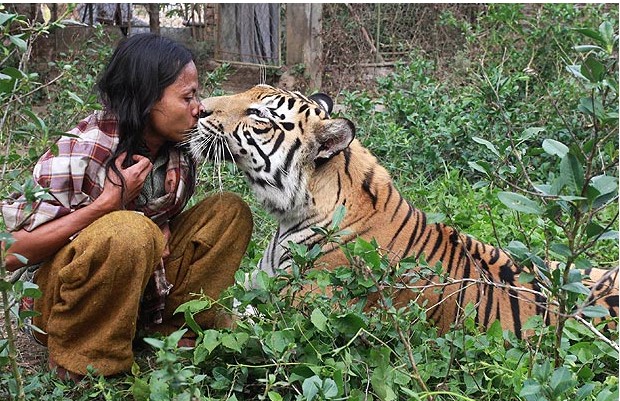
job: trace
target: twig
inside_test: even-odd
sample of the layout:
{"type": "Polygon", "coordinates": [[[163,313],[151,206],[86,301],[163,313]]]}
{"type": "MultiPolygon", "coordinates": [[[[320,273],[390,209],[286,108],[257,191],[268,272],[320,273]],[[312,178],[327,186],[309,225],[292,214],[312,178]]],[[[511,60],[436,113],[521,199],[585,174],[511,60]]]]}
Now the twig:
{"type": "MultiPolygon", "coordinates": [[[[424,392],[428,393],[429,391],[425,383],[420,376],[410,343],[407,338],[406,338],[397,318],[388,312],[388,303],[382,290],[382,287],[370,271],[369,277],[371,277],[378,290],[377,293],[380,298],[381,304],[390,317],[392,317],[392,321],[400,339],[407,353],[408,358],[412,368],[411,376],[418,384],[424,392]]],[[[434,399],[429,396],[430,401],[434,399]]]]}
{"type": "Polygon", "coordinates": [[[383,62],[383,59],[378,50],[375,46],[369,34],[365,28],[360,18],[352,7],[349,3],[345,3],[345,5],[359,26],[363,37],[367,43],[370,47],[372,52],[376,55],[378,62],[383,62]]]}
{"type": "Polygon", "coordinates": [[[589,322],[579,315],[575,315],[574,318],[585,326],[594,334],[601,340],[610,346],[615,349],[616,352],[620,353],[620,348],[619,344],[615,342],[608,338],[599,331],[593,324],[589,322]]]}

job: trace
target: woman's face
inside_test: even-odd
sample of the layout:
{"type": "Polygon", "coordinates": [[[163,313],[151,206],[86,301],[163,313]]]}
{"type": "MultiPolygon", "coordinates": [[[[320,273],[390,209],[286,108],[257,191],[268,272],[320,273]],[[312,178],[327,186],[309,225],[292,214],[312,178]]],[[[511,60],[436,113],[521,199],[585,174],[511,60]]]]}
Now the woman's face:
{"type": "Polygon", "coordinates": [[[177,143],[185,139],[185,133],[196,125],[199,113],[202,107],[197,95],[198,87],[198,73],[194,63],[190,62],[184,67],[174,83],[166,87],[161,98],[153,107],[150,113],[150,120],[146,127],[145,140],[151,152],[156,154],[160,146],[168,141],[177,143]]]}

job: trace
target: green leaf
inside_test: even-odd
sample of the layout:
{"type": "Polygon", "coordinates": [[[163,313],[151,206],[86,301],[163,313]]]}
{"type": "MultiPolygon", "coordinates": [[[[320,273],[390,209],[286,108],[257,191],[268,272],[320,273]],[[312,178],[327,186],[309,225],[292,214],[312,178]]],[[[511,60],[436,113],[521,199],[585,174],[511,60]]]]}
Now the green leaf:
{"type": "Polygon", "coordinates": [[[581,74],[581,66],[579,65],[568,65],[566,68],[567,71],[574,76],[579,79],[586,80],[587,82],[587,78],[581,74]]]}
{"type": "Polygon", "coordinates": [[[583,283],[579,282],[575,282],[571,283],[563,284],[562,288],[563,290],[575,293],[589,295],[590,291],[583,283]]]}
{"type": "Polygon", "coordinates": [[[18,35],[10,35],[9,38],[10,42],[14,44],[21,52],[26,52],[27,50],[27,42],[22,39],[21,38],[22,34],[18,35]]]}
{"type": "Polygon", "coordinates": [[[192,300],[184,303],[177,307],[174,313],[184,312],[197,313],[211,308],[213,302],[209,300],[201,299],[196,300],[192,300]]]}
{"type": "Polygon", "coordinates": [[[39,298],[42,294],[41,290],[39,289],[38,285],[32,282],[24,281],[23,288],[23,296],[33,298],[39,298]]]}
{"type": "Polygon", "coordinates": [[[598,236],[598,240],[613,240],[618,241],[619,237],[619,232],[614,230],[611,230],[606,232],[599,237],[598,236]]]}
{"type": "Polygon", "coordinates": [[[590,318],[602,318],[608,316],[609,316],[609,310],[603,306],[601,305],[595,305],[591,306],[587,306],[583,309],[582,314],[590,318]]]}
{"type": "Polygon", "coordinates": [[[305,379],[302,385],[302,389],[303,395],[308,401],[312,401],[318,394],[322,386],[322,380],[316,375],[312,376],[312,377],[305,379]]]}
{"type": "Polygon", "coordinates": [[[222,343],[219,339],[219,332],[216,330],[210,329],[203,331],[203,338],[200,346],[205,348],[209,354],[213,352],[214,349],[222,343]]]}
{"type": "Polygon", "coordinates": [[[535,278],[535,275],[530,273],[525,272],[521,272],[519,275],[518,280],[519,283],[523,284],[532,282],[535,278]]]}
{"type": "Polygon", "coordinates": [[[162,349],[164,346],[164,341],[158,339],[152,338],[144,338],[143,341],[155,348],[158,349],[162,349]]]}
{"type": "Polygon", "coordinates": [[[246,333],[240,332],[242,333],[233,333],[227,334],[222,336],[221,341],[223,346],[237,352],[241,352],[242,348],[249,339],[249,335],[246,333]]]}
{"type": "Polygon", "coordinates": [[[283,399],[281,395],[273,391],[269,391],[267,394],[268,397],[270,401],[282,401],[283,399]]]}
{"type": "Polygon", "coordinates": [[[486,140],[482,138],[473,136],[472,139],[473,141],[483,145],[494,154],[498,157],[500,156],[499,152],[493,144],[487,140],[486,140]]]}
{"type": "Polygon", "coordinates": [[[520,259],[525,258],[529,250],[526,245],[519,241],[513,240],[514,241],[510,241],[506,248],[507,248],[510,253],[514,255],[518,258],[520,259]]]}
{"type": "Polygon", "coordinates": [[[12,283],[3,279],[0,279],[0,291],[9,291],[12,289],[13,285],[12,283]]]}
{"type": "Polygon", "coordinates": [[[603,106],[601,102],[597,99],[587,98],[581,98],[578,106],[578,110],[583,113],[597,118],[601,118],[605,115],[605,111],[603,106]]]}
{"type": "Polygon", "coordinates": [[[314,309],[311,315],[311,321],[316,328],[321,331],[325,331],[326,329],[326,325],[327,319],[320,309],[316,308],[317,309],[314,309]]]}
{"type": "Polygon", "coordinates": [[[553,191],[555,189],[552,185],[544,184],[537,184],[539,185],[534,185],[534,188],[539,192],[544,195],[557,195],[557,193],[553,191]]]}
{"type": "Polygon", "coordinates": [[[559,199],[569,202],[573,202],[577,201],[586,200],[587,198],[579,196],[569,196],[561,195],[563,196],[559,196],[559,199]]]}
{"type": "Polygon", "coordinates": [[[14,14],[0,13],[0,26],[7,24],[7,22],[10,22],[17,17],[17,14],[14,14]]]}
{"type": "Polygon", "coordinates": [[[574,401],[580,401],[585,399],[591,395],[595,387],[596,386],[592,383],[586,383],[578,389],[575,395],[575,397],[576,397],[574,401]]]}
{"type": "Polygon", "coordinates": [[[581,53],[586,53],[592,51],[600,51],[605,50],[599,46],[591,45],[577,45],[579,46],[574,46],[574,50],[581,53]]]}
{"type": "Polygon", "coordinates": [[[560,243],[552,243],[550,249],[557,254],[564,257],[570,257],[572,253],[570,249],[567,245],[560,243]]]}
{"type": "Polygon", "coordinates": [[[575,28],[575,31],[580,33],[592,39],[593,39],[600,44],[605,44],[605,41],[602,35],[598,32],[588,28],[575,28]]]}
{"type": "Polygon", "coordinates": [[[576,193],[580,193],[582,189],[584,181],[584,177],[583,168],[575,156],[569,153],[562,158],[560,165],[560,173],[562,180],[566,183],[570,185],[572,184],[572,188],[576,193]]]}
{"type": "Polygon", "coordinates": [[[537,203],[533,201],[522,195],[511,192],[500,192],[498,195],[499,200],[505,205],[509,208],[516,211],[528,214],[533,214],[538,215],[542,214],[542,210],[537,203]]]}
{"type": "Polygon", "coordinates": [[[343,221],[346,214],[346,207],[343,205],[338,205],[335,210],[334,213],[332,220],[332,228],[337,229],[340,225],[342,221],[343,221]]]}
{"type": "Polygon", "coordinates": [[[468,164],[472,169],[480,172],[486,175],[489,175],[488,171],[483,165],[483,164],[487,164],[488,166],[488,163],[480,162],[468,162],[468,164]]]}
{"type": "Polygon", "coordinates": [[[24,109],[23,108],[22,113],[26,114],[32,121],[38,129],[39,128],[43,133],[47,133],[47,127],[45,123],[42,119],[29,109],[24,109]]]}
{"type": "Polygon", "coordinates": [[[443,213],[426,213],[427,223],[427,224],[431,224],[443,222],[446,218],[446,215],[443,213]]]}
{"type": "Polygon", "coordinates": [[[553,155],[559,156],[561,158],[565,156],[568,153],[569,149],[567,146],[560,142],[552,139],[545,139],[542,144],[542,146],[546,153],[553,155]]]}
{"type": "Polygon", "coordinates": [[[338,389],[336,384],[334,380],[330,378],[326,378],[323,382],[321,389],[323,396],[327,399],[331,399],[337,396],[338,392],[338,389]]]}
{"type": "Polygon", "coordinates": [[[567,392],[567,391],[575,386],[576,381],[573,377],[572,373],[566,366],[562,366],[555,370],[552,375],[549,383],[552,389],[555,398],[556,398],[567,392]]]}
{"type": "Polygon", "coordinates": [[[527,379],[524,383],[524,384],[519,394],[519,396],[524,397],[532,397],[537,396],[539,395],[541,390],[542,390],[542,386],[535,380],[531,379],[527,379]]]}
{"type": "Polygon", "coordinates": [[[602,81],[605,76],[606,70],[605,66],[593,57],[588,57],[585,61],[581,66],[580,70],[582,75],[586,78],[592,83],[596,83],[602,81]]]}
{"type": "Polygon", "coordinates": [[[604,45],[608,48],[608,53],[611,53],[610,48],[613,49],[613,45],[615,41],[615,34],[613,26],[610,22],[604,20],[599,26],[599,33],[604,45]]]}
{"type": "Polygon", "coordinates": [[[71,99],[72,99],[81,106],[84,106],[85,103],[78,95],[71,91],[67,90],[66,92],[71,99]]]}
{"type": "Polygon", "coordinates": [[[600,175],[592,178],[590,184],[594,188],[598,191],[600,195],[604,195],[610,193],[615,193],[618,188],[618,179],[619,178],[605,175],[600,175]]]}
{"type": "Polygon", "coordinates": [[[347,334],[352,335],[356,334],[361,328],[366,328],[366,324],[364,320],[359,315],[354,312],[351,312],[346,314],[335,317],[330,319],[333,325],[339,332],[347,334]]]}
{"type": "Polygon", "coordinates": [[[277,331],[268,333],[265,340],[266,345],[276,354],[282,354],[290,345],[295,343],[294,335],[290,331],[277,331]]]}
{"type": "Polygon", "coordinates": [[[499,320],[495,320],[488,329],[486,334],[488,338],[492,338],[498,341],[502,341],[503,339],[503,332],[501,324],[499,320]]]}
{"type": "Polygon", "coordinates": [[[537,136],[537,135],[545,131],[545,128],[541,127],[532,127],[525,129],[522,133],[520,140],[527,140],[537,136]]]}
{"type": "Polygon", "coordinates": [[[148,384],[146,381],[138,377],[134,377],[134,380],[130,388],[130,391],[135,401],[148,401],[149,399],[150,392],[148,384]]]}

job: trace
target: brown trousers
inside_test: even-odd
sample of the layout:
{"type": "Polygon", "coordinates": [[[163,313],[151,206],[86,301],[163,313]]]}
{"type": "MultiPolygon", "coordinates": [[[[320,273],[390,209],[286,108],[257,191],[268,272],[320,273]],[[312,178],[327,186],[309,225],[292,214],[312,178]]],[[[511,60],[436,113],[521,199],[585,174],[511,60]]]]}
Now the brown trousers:
{"type": "MultiPolygon", "coordinates": [[[[71,372],[86,374],[89,364],[101,375],[110,375],[130,370],[133,362],[132,342],[135,336],[141,297],[154,268],[159,262],[164,249],[164,238],[159,228],[148,218],[132,211],[119,211],[108,214],[94,222],[38,269],[35,280],[44,295],[35,301],[35,309],[41,313],[33,322],[48,335],[37,334],[37,338],[48,345],[50,359],[71,372]]],[[[184,325],[183,314],[173,314],[177,307],[201,292],[215,299],[232,283],[252,234],[252,217],[248,206],[236,195],[224,193],[211,196],[171,221],[170,255],[166,263],[166,277],[173,287],[166,301],[162,324],[153,326],[153,330],[167,335],[184,325]]],[[[218,311],[212,309],[196,316],[196,321],[205,328],[214,326],[218,311]]]]}

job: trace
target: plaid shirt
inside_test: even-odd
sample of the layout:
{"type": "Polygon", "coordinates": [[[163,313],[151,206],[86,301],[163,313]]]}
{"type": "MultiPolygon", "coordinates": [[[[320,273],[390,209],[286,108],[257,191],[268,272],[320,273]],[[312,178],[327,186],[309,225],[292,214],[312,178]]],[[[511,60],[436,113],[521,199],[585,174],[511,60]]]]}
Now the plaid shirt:
{"type": "MultiPolygon", "coordinates": [[[[90,204],[101,194],[106,177],[105,166],[113,154],[119,141],[116,119],[105,118],[101,112],[96,112],[80,122],[74,129],[57,141],[55,150],[50,149],[40,158],[33,171],[33,177],[36,184],[42,188],[48,189],[51,200],[38,200],[31,205],[22,194],[15,194],[2,203],[1,210],[7,229],[13,231],[23,229],[31,231],[45,223],[68,214],[75,210],[90,204]]],[[[176,147],[170,147],[164,177],[164,195],[149,199],[139,207],[134,203],[127,205],[127,209],[141,212],[162,227],[173,217],[182,211],[194,190],[195,175],[189,156],[176,147]]],[[[161,322],[161,312],[164,306],[166,297],[172,286],[166,279],[163,261],[154,272],[143,297],[142,310],[146,324],[161,322]]],[[[146,177],[152,179],[158,176],[146,177]]],[[[155,174],[154,170],[149,174],[155,174]]]]}

